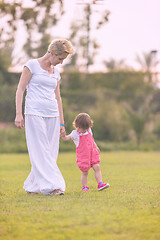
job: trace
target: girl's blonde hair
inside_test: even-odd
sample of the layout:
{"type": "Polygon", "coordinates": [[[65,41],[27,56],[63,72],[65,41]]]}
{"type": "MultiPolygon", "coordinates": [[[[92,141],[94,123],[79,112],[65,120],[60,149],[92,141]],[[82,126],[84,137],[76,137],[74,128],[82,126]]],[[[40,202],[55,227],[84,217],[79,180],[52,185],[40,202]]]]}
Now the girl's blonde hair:
{"type": "Polygon", "coordinates": [[[50,43],[50,44],[48,48],[48,52],[54,51],[55,55],[63,55],[64,53],[69,54],[73,54],[74,50],[72,46],[71,42],[65,39],[56,39],[54,40],[50,43]]]}
{"type": "Polygon", "coordinates": [[[86,113],[81,113],[77,115],[73,122],[73,124],[74,128],[78,128],[78,127],[83,129],[86,130],[93,126],[93,121],[90,116],[86,113]]]}

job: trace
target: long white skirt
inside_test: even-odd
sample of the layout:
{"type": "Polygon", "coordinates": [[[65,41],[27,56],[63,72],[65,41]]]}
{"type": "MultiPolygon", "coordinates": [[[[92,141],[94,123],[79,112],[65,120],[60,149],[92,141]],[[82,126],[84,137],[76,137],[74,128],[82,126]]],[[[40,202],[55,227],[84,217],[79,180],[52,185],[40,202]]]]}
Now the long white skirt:
{"type": "Polygon", "coordinates": [[[26,136],[28,151],[31,163],[31,171],[28,177],[24,183],[24,188],[26,192],[40,192],[43,194],[50,194],[53,190],[58,189],[65,191],[65,182],[56,162],[57,160],[59,149],[60,126],[59,117],[50,118],[31,115],[25,115],[25,128],[26,136]]]}

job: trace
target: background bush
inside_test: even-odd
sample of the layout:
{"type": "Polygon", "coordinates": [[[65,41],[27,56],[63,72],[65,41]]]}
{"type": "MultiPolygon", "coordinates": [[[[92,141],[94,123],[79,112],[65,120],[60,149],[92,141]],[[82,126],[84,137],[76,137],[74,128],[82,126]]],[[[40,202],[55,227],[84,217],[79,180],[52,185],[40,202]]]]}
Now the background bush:
{"type": "MultiPolygon", "coordinates": [[[[73,129],[72,123],[76,115],[81,112],[86,112],[90,114],[94,122],[93,130],[94,136],[101,146],[102,150],[125,149],[137,149],[146,148],[147,151],[151,148],[157,149],[159,145],[160,128],[159,124],[160,120],[160,90],[154,86],[151,82],[146,82],[144,73],[132,71],[117,71],[119,72],[100,73],[88,74],[76,72],[68,72],[62,73],[61,88],[61,93],[63,104],[66,129],[68,135],[73,129]],[[134,119],[138,118],[142,118],[146,120],[142,122],[141,132],[138,132],[134,119]],[[149,142],[152,147],[147,146],[149,142]]],[[[0,122],[14,122],[15,114],[15,98],[16,90],[20,75],[16,73],[3,73],[0,77],[1,88],[0,89],[0,122]]],[[[26,148],[24,130],[20,131],[14,128],[0,129],[0,152],[26,152],[26,148]]],[[[71,143],[61,142],[61,151],[74,150],[74,145],[71,143]]]]}

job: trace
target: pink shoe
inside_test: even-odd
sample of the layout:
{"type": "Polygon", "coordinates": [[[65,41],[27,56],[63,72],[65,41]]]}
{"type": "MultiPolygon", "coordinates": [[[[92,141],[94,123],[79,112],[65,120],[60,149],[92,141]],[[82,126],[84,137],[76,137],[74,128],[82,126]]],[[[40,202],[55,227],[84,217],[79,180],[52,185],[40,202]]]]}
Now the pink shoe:
{"type": "Polygon", "coordinates": [[[109,183],[107,183],[99,182],[98,187],[97,185],[98,191],[100,191],[110,187],[109,183]]]}
{"type": "Polygon", "coordinates": [[[83,186],[82,191],[87,191],[85,192],[89,191],[89,187],[87,186],[83,186]]]}

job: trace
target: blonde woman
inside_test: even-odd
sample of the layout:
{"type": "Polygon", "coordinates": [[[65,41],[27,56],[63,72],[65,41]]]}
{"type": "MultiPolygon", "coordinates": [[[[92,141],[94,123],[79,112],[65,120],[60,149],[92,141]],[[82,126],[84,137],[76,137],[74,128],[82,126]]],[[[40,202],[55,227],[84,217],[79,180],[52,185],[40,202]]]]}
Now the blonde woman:
{"type": "Polygon", "coordinates": [[[40,192],[46,195],[50,194],[63,195],[65,190],[65,182],[56,162],[57,160],[59,149],[59,137],[65,136],[65,127],[63,115],[62,101],[61,99],[59,82],[61,78],[57,68],[55,66],[61,63],[62,65],[64,59],[70,54],[73,54],[73,48],[70,42],[65,39],[56,39],[49,45],[47,53],[43,56],[37,59],[30,59],[25,65],[20,78],[16,93],[16,112],[15,125],[20,129],[24,127],[24,121],[22,111],[23,94],[26,88],[27,92],[25,102],[25,131],[28,151],[31,163],[31,171],[28,177],[24,183],[24,190],[29,193],[36,193],[40,192]]]}

